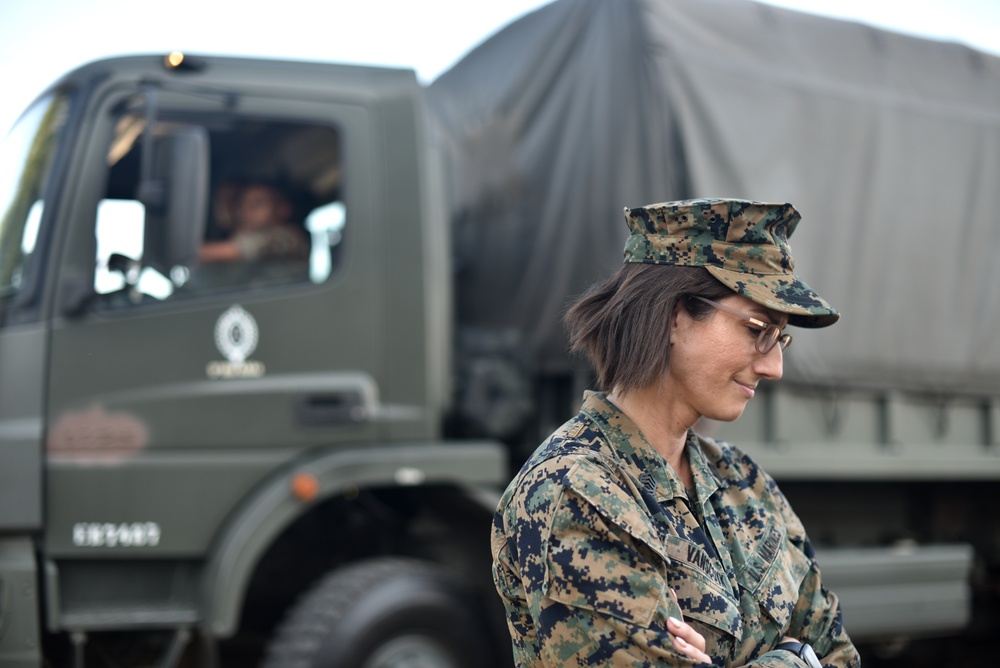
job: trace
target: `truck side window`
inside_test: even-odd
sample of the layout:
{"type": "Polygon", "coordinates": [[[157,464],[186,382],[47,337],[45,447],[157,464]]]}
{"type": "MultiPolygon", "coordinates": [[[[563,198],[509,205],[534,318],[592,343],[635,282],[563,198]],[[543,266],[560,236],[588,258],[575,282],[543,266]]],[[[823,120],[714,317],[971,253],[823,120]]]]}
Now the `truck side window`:
{"type": "Polygon", "coordinates": [[[6,321],[19,300],[26,301],[31,298],[27,294],[32,271],[39,265],[35,260],[45,202],[45,190],[66,119],[69,97],[61,94],[51,94],[40,100],[26,112],[13,127],[0,145],[0,326],[6,321]]]}
{"type": "MultiPolygon", "coordinates": [[[[206,117],[173,121],[164,113],[153,131],[154,143],[145,142],[142,116],[122,116],[107,156],[110,167],[105,195],[99,204],[96,220],[97,251],[94,289],[102,298],[102,307],[110,308],[282,285],[323,283],[336,271],[345,232],[346,208],[341,196],[340,136],[334,127],[301,123],[206,117]],[[189,175],[177,176],[177,155],[193,155],[170,149],[172,137],[200,135],[203,146],[205,183],[191,181],[189,175]],[[168,211],[183,193],[177,188],[200,188],[207,194],[204,213],[194,221],[168,211]],[[163,192],[162,200],[152,204],[142,193],[148,193],[150,182],[163,192]],[[143,173],[143,149],[152,144],[154,152],[143,173]]],[[[189,167],[198,174],[198,164],[189,167]]]]}

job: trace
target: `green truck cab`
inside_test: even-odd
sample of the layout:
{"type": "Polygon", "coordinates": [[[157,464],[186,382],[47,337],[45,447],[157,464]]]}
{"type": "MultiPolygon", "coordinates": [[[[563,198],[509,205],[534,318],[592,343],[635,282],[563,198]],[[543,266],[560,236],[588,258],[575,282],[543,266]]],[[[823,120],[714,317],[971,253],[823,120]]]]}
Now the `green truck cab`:
{"type": "MultiPolygon", "coordinates": [[[[448,608],[459,621],[415,640],[418,653],[448,656],[439,665],[464,665],[468,643],[481,637],[492,642],[486,611],[497,612],[489,576],[488,527],[498,488],[507,480],[507,458],[499,443],[442,439],[441,417],[450,401],[448,247],[437,166],[426,139],[420,89],[410,71],[215,58],[170,60],[152,56],[115,59],[82,67],[60,81],[22,116],[5,143],[6,189],[0,233],[0,497],[0,664],[40,667],[43,639],[79,666],[141,640],[172,666],[193,636],[212,666],[220,654],[216,641],[273,627],[313,586],[362,610],[372,591],[399,581],[370,623],[379,625],[422,607],[448,608]],[[287,196],[309,255],[200,264],[199,247],[227,232],[215,195],[225,183],[277,183],[287,196]],[[352,577],[313,585],[352,564],[352,577]],[[440,602],[415,596],[407,586],[437,592],[440,602]]],[[[289,634],[271,644],[270,665],[282,665],[301,653],[301,629],[290,619],[289,634]]],[[[360,640],[373,630],[351,627],[360,640]]],[[[391,651],[375,665],[392,665],[391,651]]]]}

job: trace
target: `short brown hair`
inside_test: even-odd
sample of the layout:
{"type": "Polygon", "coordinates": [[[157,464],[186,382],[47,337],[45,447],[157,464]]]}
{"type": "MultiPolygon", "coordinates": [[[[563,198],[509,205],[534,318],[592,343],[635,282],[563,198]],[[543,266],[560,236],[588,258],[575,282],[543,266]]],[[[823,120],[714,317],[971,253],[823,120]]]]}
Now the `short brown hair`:
{"type": "Polygon", "coordinates": [[[699,319],[707,316],[711,308],[693,297],[698,296],[715,300],[734,293],[716,279],[704,267],[668,266],[626,263],[610,278],[593,286],[570,306],[563,319],[569,333],[571,351],[585,355],[596,370],[599,388],[605,391],[618,390],[622,392],[646,387],[666,371],[669,361],[669,335],[676,306],[679,302],[691,316],[699,319]]]}

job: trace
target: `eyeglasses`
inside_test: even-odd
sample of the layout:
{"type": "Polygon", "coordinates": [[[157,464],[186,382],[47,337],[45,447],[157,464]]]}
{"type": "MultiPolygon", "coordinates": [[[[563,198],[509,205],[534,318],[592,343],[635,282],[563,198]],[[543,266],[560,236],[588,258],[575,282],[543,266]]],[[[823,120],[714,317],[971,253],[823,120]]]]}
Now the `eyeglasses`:
{"type": "Polygon", "coordinates": [[[742,319],[750,326],[760,331],[755,344],[755,349],[762,354],[768,354],[777,343],[783,351],[790,345],[792,338],[791,334],[783,334],[777,326],[760,320],[742,312],[711,300],[695,295],[695,298],[717,309],[742,319]]]}

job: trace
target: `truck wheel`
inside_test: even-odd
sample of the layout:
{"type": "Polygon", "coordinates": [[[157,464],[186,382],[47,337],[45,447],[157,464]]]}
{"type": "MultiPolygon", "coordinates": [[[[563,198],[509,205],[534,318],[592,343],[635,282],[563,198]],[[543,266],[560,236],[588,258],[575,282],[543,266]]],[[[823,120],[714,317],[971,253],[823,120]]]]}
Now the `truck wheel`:
{"type": "Polygon", "coordinates": [[[444,569],[424,562],[395,558],[378,558],[338,569],[321,580],[293,607],[269,646],[262,668],[470,668],[488,663],[492,657],[476,656],[487,647],[478,611],[459,585],[444,569]]]}

